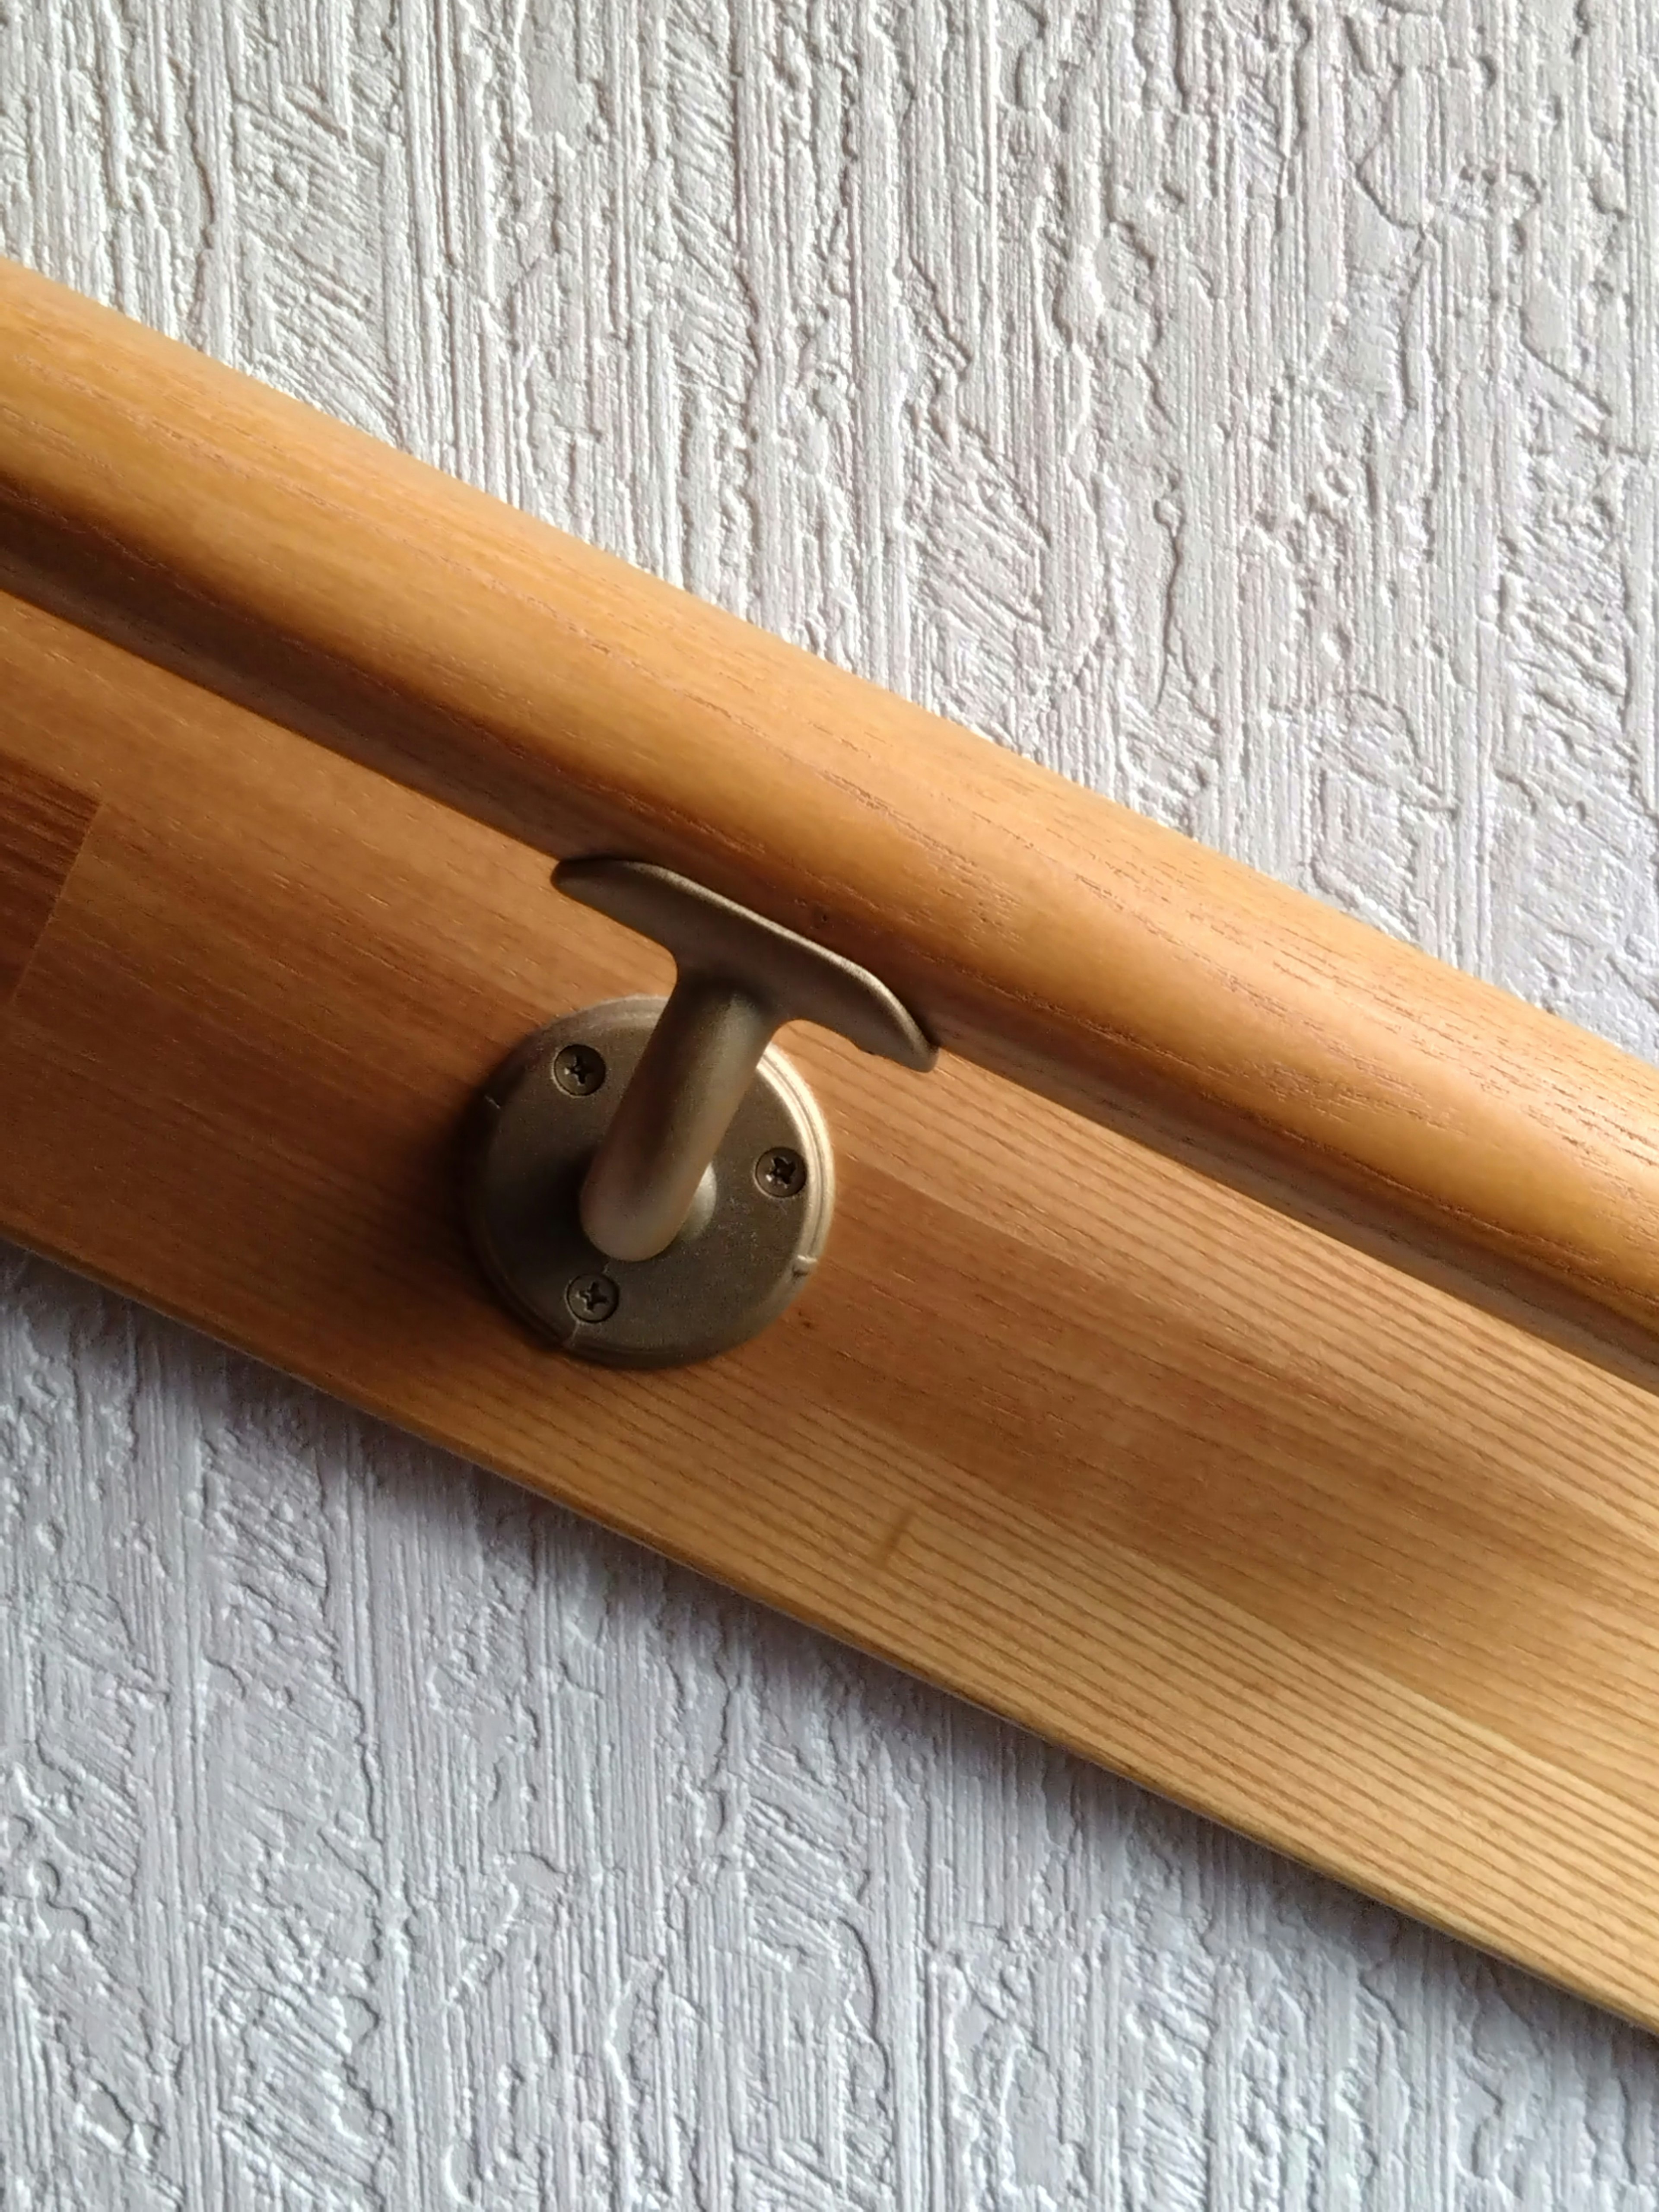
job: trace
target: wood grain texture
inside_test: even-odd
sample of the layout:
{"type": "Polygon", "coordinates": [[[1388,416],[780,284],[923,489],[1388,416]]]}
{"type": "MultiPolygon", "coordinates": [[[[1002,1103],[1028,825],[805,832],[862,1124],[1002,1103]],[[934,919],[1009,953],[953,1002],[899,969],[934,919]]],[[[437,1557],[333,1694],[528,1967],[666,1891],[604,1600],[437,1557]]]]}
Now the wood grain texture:
{"type": "Polygon", "coordinates": [[[52,777],[18,763],[0,759],[0,1006],[9,1000],[25,972],[95,812],[95,803],[52,777]]]}
{"type": "Polygon", "coordinates": [[[1659,1320],[1659,1076],[1607,1044],[927,714],[24,270],[0,270],[0,568],[21,593],[64,611],[550,854],[611,848],[670,862],[877,969],[952,1049],[1155,1141],[1202,1148],[1221,1172],[1255,1162],[1301,1186],[1344,1186],[1464,1247],[1475,1244],[1650,1327],[1659,1320]]]}
{"type": "Polygon", "coordinates": [[[469,1094],[503,1050],[550,1011],[663,981],[660,957],[550,894],[538,856],[36,610],[8,601],[0,624],[0,754],[78,791],[99,812],[0,1032],[0,1227],[70,1263],[1649,2023],[1659,2021],[1656,1728],[1659,1726],[1659,1407],[1651,1372],[1625,1355],[1488,1312],[958,1060],[909,1079],[809,1032],[793,1041],[836,1125],[845,1187],[833,1248],[809,1297],[762,1340],[698,1370],[626,1379],[585,1370],[528,1344],[479,1289],[454,1221],[454,1136],[469,1094]]]}

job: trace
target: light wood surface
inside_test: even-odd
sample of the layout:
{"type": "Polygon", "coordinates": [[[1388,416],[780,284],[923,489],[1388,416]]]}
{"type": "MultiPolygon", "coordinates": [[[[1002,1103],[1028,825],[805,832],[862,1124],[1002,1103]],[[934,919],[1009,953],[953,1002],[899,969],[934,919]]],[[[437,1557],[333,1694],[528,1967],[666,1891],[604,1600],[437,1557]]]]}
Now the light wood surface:
{"type": "Polygon", "coordinates": [[[454,1136],[471,1091],[509,1045],[552,1012],[667,980],[661,955],[551,892],[537,855],[34,609],[0,601],[0,911],[29,915],[0,945],[16,976],[0,1026],[0,1227],[35,1246],[1640,2019],[1659,2025],[1659,1411],[1649,1370],[1623,1352],[1480,1307],[957,1060],[917,1078],[809,1031],[791,1036],[836,1127],[843,1192],[828,1258],[800,1304],[743,1352],[699,1369],[639,1377],[584,1370],[529,1343],[479,1288],[455,1222],[454,1136]]]}
{"type": "Polygon", "coordinates": [[[60,608],[552,854],[606,849],[665,861],[869,964],[906,995],[949,1048],[1229,1174],[1261,1163],[1291,1193],[1332,1183],[1364,1194],[1369,1222],[1409,1215],[1456,1246],[1479,1245],[1650,1326],[1659,1320],[1659,1077],[1607,1046],[944,723],[21,269],[0,264],[0,577],[27,598],[60,608]]]}

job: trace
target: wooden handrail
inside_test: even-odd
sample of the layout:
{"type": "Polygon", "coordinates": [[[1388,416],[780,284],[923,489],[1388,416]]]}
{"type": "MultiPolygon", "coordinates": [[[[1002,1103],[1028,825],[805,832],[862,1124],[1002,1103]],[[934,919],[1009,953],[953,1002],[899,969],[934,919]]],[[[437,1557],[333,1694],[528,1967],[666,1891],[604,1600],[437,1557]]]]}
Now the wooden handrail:
{"type": "Polygon", "coordinates": [[[1659,1322],[1659,1075],[1596,1039],[1122,809],[13,264],[0,269],[0,580],[551,855],[610,849],[666,862],[873,969],[905,995],[946,1047],[1100,1117],[1279,1164],[1522,1266],[1650,1327],[1659,1322]]]}

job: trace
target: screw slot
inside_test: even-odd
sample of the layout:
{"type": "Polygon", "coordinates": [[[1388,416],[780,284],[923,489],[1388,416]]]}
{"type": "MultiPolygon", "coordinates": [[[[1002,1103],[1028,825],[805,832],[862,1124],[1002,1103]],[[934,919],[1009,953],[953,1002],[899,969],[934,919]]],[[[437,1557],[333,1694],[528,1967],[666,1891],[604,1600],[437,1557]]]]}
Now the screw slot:
{"type": "Polygon", "coordinates": [[[574,1097],[588,1097],[598,1091],[605,1081],[607,1071],[604,1057],[591,1046],[574,1042],[562,1048],[554,1058],[551,1070],[559,1089],[574,1097]]]}
{"type": "Polygon", "coordinates": [[[756,1182],[766,1195],[784,1200],[799,1195],[805,1187],[807,1174],[806,1165],[799,1153],[787,1146],[770,1148],[760,1156],[754,1170],[756,1182]]]}
{"type": "Polygon", "coordinates": [[[592,1274],[573,1278],[565,1292],[566,1304],[574,1317],[580,1322],[595,1325],[604,1323],[614,1316],[620,1302],[618,1288],[613,1279],[605,1275],[592,1274]]]}

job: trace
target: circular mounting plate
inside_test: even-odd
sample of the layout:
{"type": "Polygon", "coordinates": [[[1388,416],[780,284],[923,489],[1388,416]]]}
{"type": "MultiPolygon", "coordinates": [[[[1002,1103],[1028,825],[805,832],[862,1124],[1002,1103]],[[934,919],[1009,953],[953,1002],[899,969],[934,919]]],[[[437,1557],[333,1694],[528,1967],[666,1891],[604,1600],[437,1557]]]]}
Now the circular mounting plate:
{"type": "Polygon", "coordinates": [[[781,1052],[769,1048],[710,1169],[685,1230],[668,1249],[650,1261],[623,1263],[603,1255],[583,1236],[577,1212],[581,1181],[665,1003],[652,997],[611,1001],[561,1018],[526,1040],[492,1076],[476,1103],[465,1170],[465,1206],[473,1244],[484,1271],[504,1302],[539,1334],[578,1357],[617,1366],[654,1367],[701,1359],[743,1342],[781,1314],[799,1291],[823,1249],[833,1206],[833,1157],[826,1127],[807,1085],[781,1052]]]}

